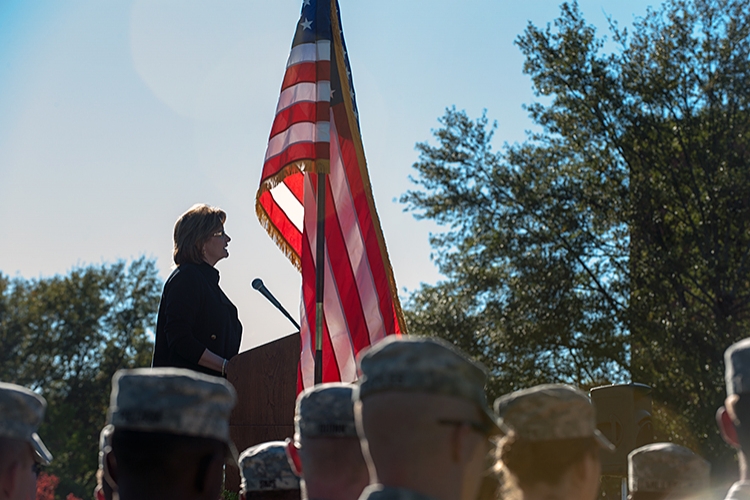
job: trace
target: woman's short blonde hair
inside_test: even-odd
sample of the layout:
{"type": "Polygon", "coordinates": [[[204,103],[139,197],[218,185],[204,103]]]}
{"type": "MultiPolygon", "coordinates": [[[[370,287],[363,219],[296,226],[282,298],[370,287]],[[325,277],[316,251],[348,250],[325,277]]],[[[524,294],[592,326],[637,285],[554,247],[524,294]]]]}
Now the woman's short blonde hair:
{"type": "Polygon", "coordinates": [[[174,238],[173,260],[177,266],[187,262],[196,263],[203,263],[202,248],[206,241],[217,231],[221,229],[226,219],[226,213],[221,209],[204,204],[196,204],[180,216],[174,226],[174,238]]]}

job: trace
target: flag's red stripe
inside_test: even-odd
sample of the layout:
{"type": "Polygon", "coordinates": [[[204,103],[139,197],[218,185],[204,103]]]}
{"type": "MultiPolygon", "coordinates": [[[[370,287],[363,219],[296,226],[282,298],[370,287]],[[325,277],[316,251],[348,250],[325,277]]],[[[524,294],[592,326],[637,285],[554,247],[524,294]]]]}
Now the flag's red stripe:
{"type": "Polygon", "coordinates": [[[259,196],[259,202],[266,212],[270,221],[278,230],[287,242],[294,250],[299,255],[301,248],[302,234],[290,220],[282,209],[275,202],[270,192],[266,191],[259,196]]]}
{"type": "Polygon", "coordinates": [[[336,382],[341,381],[341,377],[338,364],[328,330],[327,324],[324,323],[323,352],[323,382],[336,382]]]}
{"type": "Polygon", "coordinates": [[[392,292],[374,225],[362,180],[355,149],[351,139],[351,135],[344,107],[340,105],[332,108],[334,118],[339,137],[342,162],[346,167],[349,183],[365,245],[367,258],[370,266],[379,298],[379,306],[385,322],[385,329],[387,334],[394,333],[399,331],[398,323],[395,319],[395,309],[391,295],[397,291],[392,292]]]}
{"type": "Polygon", "coordinates": [[[285,166],[296,161],[303,160],[328,159],[330,144],[327,142],[320,143],[304,142],[298,142],[291,145],[277,155],[270,158],[264,163],[263,172],[263,180],[274,175],[285,166]]]}
{"type": "Polygon", "coordinates": [[[264,208],[269,215],[269,220],[275,227],[283,237],[284,239],[295,253],[298,254],[301,247],[302,235],[297,229],[295,225],[291,222],[275,204],[265,204],[264,208]]]}
{"type": "Polygon", "coordinates": [[[379,307],[379,295],[374,283],[367,254],[367,249],[363,238],[349,184],[349,180],[345,174],[345,169],[339,157],[339,143],[334,119],[332,126],[331,151],[332,159],[331,164],[330,187],[332,202],[336,204],[335,213],[339,234],[336,242],[341,250],[336,254],[345,256],[341,265],[346,265],[347,274],[339,277],[343,282],[352,284],[352,292],[341,293],[345,298],[341,300],[352,302],[348,305],[356,319],[362,321],[362,327],[352,323],[349,331],[357,347],[354,352],[387,334],[379,307]]]}
{"type": "Polygon", "coordinates": [[[329,102],[317,102],[303,101],[295,104],[279,112],[275,117],[270,136],[271,138],[288,128],[295,123],[310,122],[327,121],[329,114],[329,102]]]}
{"type": "Polygon", "coordinates": [[[293,65],[288,68],[285,74],[281,89],[282,91],[298,83],[305,82],[315,83],[319,80],[329,80],[330,76],[330,61],[319,61],[315,62],[306,62],[293,65]]]}
{"type": "MultiPolygon", "coordinates": [[[[302,267],[303,299],[307,313],[309,331],[311,337],[312,355],[315,356],[315,335],[314,326],[316,323],[316,316],[315,263],[313,259],[313,255],[314,249],[311,248],[311,241],[305,233],[303,242],[304,246],[302,254],[302,267]]],[[[341,380],[340,374],[333,347],[328,332],[327,326],[324,321],[323,342],[323,382],[333,382],[341,380]]]]}
{"type": "MultiPolygon", "coordinates": [[[[303,328],[302,334],[309,336],[310,354],[314,361],[315,351],[315,340],[314,336],[315,332],[315,268],[310,247],[310,241],[306,232],[303,236],[303,246],[301,254],[302,296],[303,306],[306,312],[307,328],[303,328]]],[[[313,378],[314,367],[306,363],[305,378],[309,379],[313,378]]]]}
{"type": "MultiPolygon", "coordinates": [[[[297,394],[299,394],[305,389],[304,384],[304,380],[302,370],[302,366],[301,361],[299,364],[298,362],[297,375],[297,394]]],[[[300,350],[302,350],[303,344],[302,345],[302,340],[300,340],[300,350]]]]}
{"type": "MultiPolygon", "coordinates": [[[[265,211],[270,221],[276,228],[281,237],[287,242],[298,257],[301,255],[302,239],[302,234],[297,227],[288,217],[285,212],[276,202],[269,191],[265,191],[259,195],[258,201],[265,211]]],[[[289,175],[282,181],[299,202],[303,205],[304,176],[301,174],[289,175]]]]}
{"type": "Polygon", "coordinates": [[[300,204],[304,205],[304,175],[300,174],[288,176],[284,179],[284,183],[293,194],[300,203],[300,204]]]}
{"type": "MultiPolygon", "coordinates": [[[[299,240],[301,237],[301,233],[296,226],[289,218],[283,208],[275,202],[270,192],[265,192],[260,195],[259,200],[261,205],[265,210],[270,219],[277,228],[286,236],[289,231],[292,240],[299,240]]],[[[299,249],[300,247],[298,243],[295,248],[299,249]]]]}
{"type": "Polygon", "coordinates": [[[326,200],[326,241],[330,255],[336,257],[332,259],[332,273],[337,284],[341,302],[346,315],[346,323],[356,352],[370,345],[367,322],[366,322],[355,275],[353,271],[335,205],[330,183],[328,182],[326,200]]]}

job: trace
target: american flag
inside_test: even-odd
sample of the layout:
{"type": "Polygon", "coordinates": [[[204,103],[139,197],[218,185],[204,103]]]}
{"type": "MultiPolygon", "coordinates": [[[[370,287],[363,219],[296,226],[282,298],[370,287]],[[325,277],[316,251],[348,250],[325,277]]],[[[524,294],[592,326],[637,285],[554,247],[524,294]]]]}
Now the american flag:
{"type": "Polygon", "coordinates": [[[268,233],[302,274],[301,333],[301,351],[298,389],[313,386],[316,312],[316,255],[317,173],[327,173],[325,219],[325,277],[323,351],[323,381],[353,381],[357,378],[355,358],[358,352],[387,335],[406,332],[393,274],[376,210],[363,150],[354,90],[337,0],[304,0],[288,61],[265,158],[261,181],[256,197],[256,214],[268,233]]]}

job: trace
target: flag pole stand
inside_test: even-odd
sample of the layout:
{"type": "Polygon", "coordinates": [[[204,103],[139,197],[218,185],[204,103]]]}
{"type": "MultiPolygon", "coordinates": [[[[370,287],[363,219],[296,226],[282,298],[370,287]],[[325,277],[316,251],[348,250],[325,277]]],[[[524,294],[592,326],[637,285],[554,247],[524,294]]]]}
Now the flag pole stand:
{"type": "Polygon", "coordinates": [[[317,173],[317,218],[316,241],[316,292],[315,351],[314,384],[318,385],[322,383],[323,361],[322,356],[323,340],[324,311],[323,304],[324,293],[325,249],[325,217],[326,209],[325,205],[326,195],[326,173],[317,173]]]}

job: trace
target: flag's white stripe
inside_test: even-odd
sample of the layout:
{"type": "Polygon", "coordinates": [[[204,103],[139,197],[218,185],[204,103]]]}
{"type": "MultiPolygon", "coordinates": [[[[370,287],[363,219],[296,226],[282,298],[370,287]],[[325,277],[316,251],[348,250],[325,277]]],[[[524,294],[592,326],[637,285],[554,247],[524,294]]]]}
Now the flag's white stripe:
{"type": "Polygon", "coordinates": [[[300,364],[302,379],[303,388],[313,387],[314,383],[314,353],[312,347],[312,337],[307,315],[304,298],[303,291],[301,293],[300,316],[300,325],[301,345],[300,364]]]}
{"type": "Polygon", "coordinates": [[[373,275],[366,254],[365,244],[356,214],[353,198],[345,171],[341,161],[340,147],[334,121],[332,120],[331,148],[332,154],[330,176],[329,176],[340,227],[343,233],[348,255],[355,277],[356,284],[359,294],[371,344],[381,339],[386,335],[385,324],[379,305],[379,298],[373,275]]]}
{"type": "Polygon", "coordinates": [[[291,106],[303,102],[330,102],[331,92],[330,80],[321,80],[316,83],[312,82],[301,82],[289,87],[281,92],[277,106],[276,113],[277,114],[291,106]]]}
{"type": "Polygon", "coordinates": [[[331,97],[331,86],[330,81],[326,80],[318,80],[317,85],[317,102],[329,102],[331,97]]]}
{"type": "Polygon", "coordinates": [[[269,191],[276,205],[280,208],[299,231],[302,232],[304,223],[304,207],[284,182],[281,182],[269,191]]]}
{"type": "Polygon", "coordinates": [[[356,364],[351,336],[347,325],[346,316],[336,283],[332,274],[332,265],[327,244],[326,247],[326,257],[324,307],[324,316],[339,372],[340,380],[344,382],[353,382],[356,378],[356,364]]]}
{"type": "Polygon", "coordinates": [[[307,43],[298,45],[292,48],[287,63],[287,68],[296,64],[307,62],[315,62],[319,60],[330,60],[331,49],[329,40],[320,40],[315,43],[307,43]]]}
{"type": "Polygon", "coordinates": [[[285,130],[279,133],[270,139],[268,144],[268,148],[266,152],[265,161],[281,153],[293,144],[304,142],[330,142],[330,126],[329,122],[319,122],[315,123],[309,122],[302,122],[300,123],[295,123],[285,130]]]}

